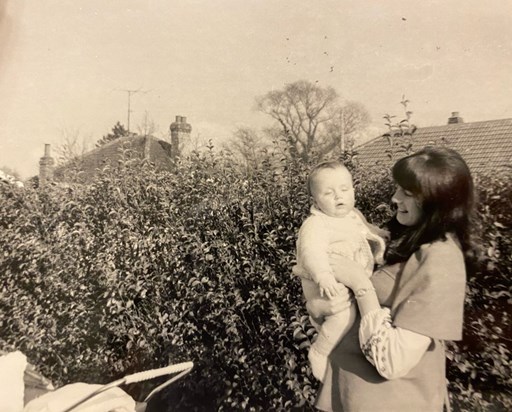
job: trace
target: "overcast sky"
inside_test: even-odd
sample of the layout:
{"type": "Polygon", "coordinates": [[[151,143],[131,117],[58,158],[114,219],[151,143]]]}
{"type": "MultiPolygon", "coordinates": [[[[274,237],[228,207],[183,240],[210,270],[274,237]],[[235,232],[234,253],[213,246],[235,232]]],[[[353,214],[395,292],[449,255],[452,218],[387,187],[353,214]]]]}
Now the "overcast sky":
{"type": "Polygon", "coordinates": [[[127,124],[127,90],[141,90],[131,96],[131,129],[136,130],[146,112],[158,127],[157,136],[164,136],[176,115],[186,116],[193,128],[192,135],[219,142],[230,137],[237,125],[260,127],[268,122],[267,116],[254,111],[254,97],[302,78],[334,87],[344,99],[360,101],[372,115],[372,134],[384,130],[382,114],[401,114],[400,100],[403,94],[409,99],[414,121],[418,126],[445,124],[452,111],[459,111],[466,122],[512,117],[512,2],[508,0],[433,1],[384,0],[0,0],[0,165],[15,169],[24,177],[36,174],[45,143],[58,145],[65,131],[77,131],[92,143],[108,132],[117,121],[127,124]]]}

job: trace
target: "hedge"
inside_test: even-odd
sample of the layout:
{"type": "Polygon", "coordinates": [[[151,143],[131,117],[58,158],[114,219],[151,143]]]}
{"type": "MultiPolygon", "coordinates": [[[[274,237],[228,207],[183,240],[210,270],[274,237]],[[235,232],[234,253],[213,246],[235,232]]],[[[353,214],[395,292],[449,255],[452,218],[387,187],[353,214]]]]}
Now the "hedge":
{"type": "MultiPolygon", "coordinates": [[[[269,157],[262,167],[250,175],[240,172],[231,156],[212,151],[194,156],[178,165],[173,173],[156,171],[151,164],[128,157],[115,168],[104,167],[92,184],[53,185],[39,189],[0,185],[1,270],[3,281],[0,298],[0,347],[20,349],[57,385],[78,381],[102,383],[136,371],[192,360],[196,365],[190,374],[173,384],[161,397],[158,410],[189,411],[230,410],[311,410],[318,387],[307,363],[307,351],[315,332],[308,319],[298,280],[291,275],[297,230],[310,209],[305,186],[307,166],[290,160],[269,157]]],[[[490,407],[511,409],[510,332],[510,272],[512,268],[511,170],[496,174],[479,177],[482,245],[486,252],[469,282],[464,340],[450,346],[448,375],[455,411],[490,407]]],[[[352,165],[359,209],[373,222],[381,225],[392,213],[388,202],[394,189],[386,167],[364,170],[352,165]]],[[[149,387],[137,384],[127,390],[138,399],[149,387]]]]}

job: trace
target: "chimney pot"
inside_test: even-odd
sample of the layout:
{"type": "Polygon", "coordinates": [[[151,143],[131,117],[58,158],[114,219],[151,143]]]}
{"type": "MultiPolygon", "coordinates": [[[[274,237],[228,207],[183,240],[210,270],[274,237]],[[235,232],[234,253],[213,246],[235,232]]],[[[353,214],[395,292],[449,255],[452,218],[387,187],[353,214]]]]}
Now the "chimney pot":
{"type": "Polygon", "coordinates": [[[463,119],[464,118],[460,117],[459,112],[452,112],[452,116],[448,118],[448,124],[457,124],[464,123],[463,119]]]}
{"type": "Polygon", "coordinates": [[[46,185],[50,181],[53,179],[53,172],[55,161],[50,155],[50,144],[45,144],[44,155],[39,162],[40,169],[39,167],[39,185],[42,187],[46,185]]]}

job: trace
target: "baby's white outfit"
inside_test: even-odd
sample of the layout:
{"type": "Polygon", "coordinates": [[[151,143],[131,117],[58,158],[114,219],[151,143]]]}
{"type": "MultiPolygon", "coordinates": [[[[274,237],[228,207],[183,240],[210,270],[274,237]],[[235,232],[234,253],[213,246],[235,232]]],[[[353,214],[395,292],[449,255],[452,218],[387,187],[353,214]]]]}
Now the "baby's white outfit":
{"type": "MultiPolygon", "coordinates": [[[[319,296],[318,284],[321,279],[327,277],[334,277],[329,261],[329,255],[340,255],[362,265],[368,277],[372,275],[375,263],[382,263],[385,246],[384,240],[379,236],[371,232],[358,214],[353,210],[343,217],[330,217],[312,205],[310,216],[303,223],[299,231],[297,243],[297,264],[301,275],[304,294],[308,300],[319,296]]],[[[314,376],[322,382],[327,364],[327,357],[331,351],[349,330],[355,320],[356,312],[355,304],[348,309],[337,314],[325,317],[324,321],[320,324],[311,320],[318,332],[317,338],[311,347],[308,355],[314,376]]]]}

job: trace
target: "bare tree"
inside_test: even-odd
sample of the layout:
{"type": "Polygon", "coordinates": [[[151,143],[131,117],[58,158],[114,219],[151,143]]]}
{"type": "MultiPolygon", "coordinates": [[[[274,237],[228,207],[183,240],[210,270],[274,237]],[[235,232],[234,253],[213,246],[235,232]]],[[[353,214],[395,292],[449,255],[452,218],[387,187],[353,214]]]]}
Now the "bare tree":
{"type": "Polygon", "coordinates": [[[194,135],[191,134],[184,142],[181,138],[179,144],[179,151],[182,155],[189,154],[193,152],[198,152],[207,148],[209,144],[209,140],[203,137],[199,132],[194,135]]]}
{"type": "Polygon", "coordinates": [[[362,103],[352,101],[346,101],[338,110],[337,116],[334,117],[327,127],[329,136],[333,139],[333,143],[337,143],[332,150],[336,153],[340,153],[352,150],[357,141],[360,137],[360,133],[370,124],[371,118],[369,113],[362,103]]]}
{"type": "Polygon", "coordinates": [[[232,137],[228,142],[224,144],[225,148],[231,151],[240,158],[247,171],[252,170],[257,170],[265,157],[265,152],[267,151],[269,144],[256,130],[248,127],[239,127],[234,132],[232,137]]]}
{"type": "Polygon", "coordinates": [[[158,129],[155,123],[146,110],[142,121],[137,127],[138,133],[141,136],[147,137],[148,136],[152,136],[156,133],[158,129]]]}
{"type": "Polygon", "coordinates": [[[273,90],[260,97],[256,98],[256,108],[276,120],[282,131],[282,135],[290,150],[291,155],[307,161],[313,158],[318,158],[330,153],[348,149],[356,138],[356,133],[370,123],[370,117],[368,112],[361,103],[348,101],[344,105],[340,104],[337,92],[331,87],[322,87],[305,80],[300,80],[293,83],[286,84],[282,90],[273,90]],[[347,149],[343,148],[345,140],[348,144],[347,149]]]}
{"type": "Polygon", "coordinates": [[[61,142],[56,147],[55,151],[57,155],[57,163],[59,165],[72,162],[78,162],[81,157],[89,150],[89,138],[82,136],[79,129],[69,129],[65,128],[61,130],[61,142]]]}

